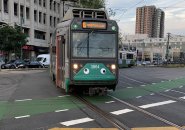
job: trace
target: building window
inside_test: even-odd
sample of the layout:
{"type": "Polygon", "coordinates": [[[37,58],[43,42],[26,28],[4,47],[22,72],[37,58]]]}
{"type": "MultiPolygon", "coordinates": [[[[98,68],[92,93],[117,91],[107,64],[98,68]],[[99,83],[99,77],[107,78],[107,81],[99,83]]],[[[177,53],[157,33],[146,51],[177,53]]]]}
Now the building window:
{"type": "Polygon", "coordinates": [[[50,16],[50,25],[52,28],[52,16],[50,16]]]}
{"type": "Polygon", "coordinates": [[[61,22],[60,21],[58,17],[57,19],[57,23],[61,22]]]}
{"type": "Polygon", "coordinates": [[[34,0],[34,3],[37,4],[37,0],[34,0]]]}
{"type": "Polygon", "coordinates": [[[34,34],[36,35],[34,35],[35,39],[38,39],[45,40],[45,38],[46,32],[38,31],[36,29],[34,34]]]}
{"type": "Polygon", "coordinates": [[[60,4],[58,2],[58,13],[60,13],[60,4]]]}
{"type": "Polygon", "coordinates": [[[37,12],[38,11],[34,10],[34,21],[37,22],[37,12]]]}
{"type": "Polygon", "coordinates": [[[24,35],[25,33],[28,37],[29,35],[29,28],[24,28],[24,35]]]}
{"type": "Polygon", "coordinates": [[[14,15],[17,16],[18,16],[18,4],[16,3],[14,3],[14,15]]]}
{"type": "Polygon", "coordinates": [[[56,11],[56,2],[54,0],[54,11],[56,11]]]}
{"type": "Polygon", "coordinates": [[[26,7],[26,18],[29,19],[30,19],[30,11],[28,7],[26,7]]]}
{"type": "Polygon", "coordinates": [[[42,19],[42,14],[43,13],[39,12],[39,23],[41,23],[42,19]]]}
{"type": "Polygon", "coordinates": [[[56,17],[54,17],[54,27],[56,27],[56,17]]]}
{"type": "Polygon", "coordinates": [[[4,0],[4,12],[7,13],[8,13],[8,0],[4,0]]]}
{"type": "Polygon", "coordinates": [[[24,17],[24,6],[22,5],[20,5],[20,16],[23,17],[24,17]]]}
{"type": "Polygon", "coordinates": [[[41,7],[41,0],[39,0],[39,4],[41,7]]]}
{"type": "Polygon", "coordinates": [[[50,0],[50,10],[52,10],[52,0],[50,0]]]}
{"type": "Polygon", "coordinates": [[[44,12],[43,17],[43,23],[46,24],[46,14],[44,12]]]}
{"type": "Polygon", "coordinates": [[[46,7],[46,0],[43,0],[43,7],[46,7]]]}

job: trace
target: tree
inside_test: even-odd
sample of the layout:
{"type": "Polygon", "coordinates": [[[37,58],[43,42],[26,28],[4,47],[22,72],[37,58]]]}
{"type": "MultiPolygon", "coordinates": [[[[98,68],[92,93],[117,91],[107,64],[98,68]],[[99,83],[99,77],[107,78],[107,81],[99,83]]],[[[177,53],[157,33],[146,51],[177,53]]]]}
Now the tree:
{"type": "Polygon", "coordinates": [[[21,28],[17,26],[14,28],[10,26],[7,25],[0,29],[0,50],[4,51],[5,52],[9,55],[10,52],[13,52],[18,54],[20,51],[22,46],[26,44],[27,40],[25,39],[27,38],[26,34],[22,33],[21,28]]]}
{"type": "Polygon", "coordinates": [[[105,8],[105,0],[80,0],[80,7],[85,8],[90,8],[94,9],[105,8]]]}

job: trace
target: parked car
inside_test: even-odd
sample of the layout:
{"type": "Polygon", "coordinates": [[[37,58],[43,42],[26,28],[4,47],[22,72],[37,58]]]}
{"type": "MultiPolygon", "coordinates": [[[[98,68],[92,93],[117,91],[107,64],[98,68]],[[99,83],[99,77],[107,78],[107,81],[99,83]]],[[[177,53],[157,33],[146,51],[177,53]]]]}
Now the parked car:
{"type": "Polygon", "coordinates": [[[2,69],[2,65],[6,63],[1,59],[0,60],[0,66],[2,69]]]}
{"type": "Polygon", "coordinates": [[[28,68],[43,68],[43,66],[40,62],[36,61],[31,61],[27,63],[26,66],[28,68]]]}
{"type": "Polygon", "coordinates": [[[37,61],[38,61],[45,67],[49,67],[50,63],[50,54],[42,54],[37,56],[37,61]]]}
{"type": "Polygon", "coordinates": [[[0,67],[3,69],[12,69],[21,68],[25,68],[26,67],[26,63],[22,60],[11,60],[5,64],[4,64],[0,67]]]}

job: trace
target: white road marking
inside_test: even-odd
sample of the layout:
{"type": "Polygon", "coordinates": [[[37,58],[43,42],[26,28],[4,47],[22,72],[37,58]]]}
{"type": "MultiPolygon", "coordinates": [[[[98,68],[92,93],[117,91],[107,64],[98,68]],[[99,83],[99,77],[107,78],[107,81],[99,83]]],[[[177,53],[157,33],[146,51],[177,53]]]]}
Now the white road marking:
{"type": "Polygon", "coordinates": [[[62,112],[70,110],[68,109],[65,109],[61,110],[57,110],[54,112],[62,112]]]}
{"type": "Polygon", "coordinates": [[[157,83],[152,83],[153,85],[157,83]]]}
{"type": "Polygon", "coordinates": [[[160,82],[164,82],[166,81],[162,81],[160,82]]]}
{"type": "Polygon", "coordinates": [[[14,117],[17,119],[23,118],[30,117],[30,115],[26,115],[24,116],[14,117]]]}
{"type": "Polygon", "coordinates": [[[104,103],[111,104],[109,103],[114,103],[116,101],[109,101],[104,103]]]}
{"type": "Polygon", "coordinates": [[[128,109],[125,109],[116,111],[112,112],[109,112],[115,115],[119,115],[123,114],[134,111],[135,110],[128,109]]]}
{"type": "Polygon", "coordinates": [[[169,81],[171,81],[170,79],[169,81]]]}
{"type": "Polygon", "coordinates": [[[152,93],[150,95],[152,96],[156,94],[152,93]]]}
{"type": "Polygon", "coordinates": [[[139,107],[144,109],[153,107],[158,106],[159,106],[172,103],[176,102],[177,101],[169,100],[167,101],[166,101],[155,103],[145,105],[139,106],[139,107]]]}
{"type": "Polygon", "coordinates": [[[129,89],[134,88],[132,87],[126,87],[129,89]]]}
{"type": "Polygon", "coordinates": [[[66,126],[70,126],[83,123],[89,122],[95,120],[90,118],[86,117],[88,118],[85,118],[74,120],[63,122],[59,123],[66,126]]]}
{"type": "Polygon", "coordinates": [[[170,90],[177,93],[185,94],[184,92],[174,90],[170,90]]]}
{"type": "Polygon", "coordinates": [[[184,87],[182,86],[178,87],[180,88],[184,87]]]}
{"type": "MultiPolygon", "coordinates": [[[[133,79],[126,76],[123,77],[133,81],[144,84],[146,84],[146,83],[133,79]]],[[[122,77],[122,76],[121,75],[121,77],[122,77]]]]}
{"type": "Polygon", "coordinates": [[[65,95],[63,96],[57,96],[61,98],[62,97],[66,97],[71,95],[65,95]]]}
{"type": "Polygon", "coordinates": [[[184,97],[180,97],[179,99],[185,99],[185,95],[184,97]]]}
{"type": "Polygon", "coordinates": [[[139,85],[143,87],[147,85],[139,85]]]}
{"type": "Polygon", "coordinates": [[[138,99],[142,97],[143,96],[137,96],[136,98],[138,99]]]}
{"type": "Polygon", "coordinates": [[[171,89],[167,89],[166,91],[165,89],[165,92],[169,92],[170,90],[171,89]]]}
{"type": "Polygon", "coordinates": [[[33,99],[23,99],[21,100],[14,100],[17,102],[25,101],[29,101],[33,99]]]}

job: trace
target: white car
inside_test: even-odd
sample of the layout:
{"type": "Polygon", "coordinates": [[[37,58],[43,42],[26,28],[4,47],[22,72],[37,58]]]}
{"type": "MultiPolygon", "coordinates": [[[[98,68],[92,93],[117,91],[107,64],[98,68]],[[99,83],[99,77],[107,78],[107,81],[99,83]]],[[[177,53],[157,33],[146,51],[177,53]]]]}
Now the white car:
{"type": "Polygon", "coordinates": [[[6,63],[1,59],[0,60],[0,68],[2,68],[2,65],[6,63]]]}
{"type": "Polygon", "coordinates": [[[39,62],[45,67],[49,67],[50,63],[50,54],[42,54],[37,56],[37,60],[35,60],[39,62]]]}

